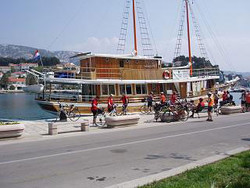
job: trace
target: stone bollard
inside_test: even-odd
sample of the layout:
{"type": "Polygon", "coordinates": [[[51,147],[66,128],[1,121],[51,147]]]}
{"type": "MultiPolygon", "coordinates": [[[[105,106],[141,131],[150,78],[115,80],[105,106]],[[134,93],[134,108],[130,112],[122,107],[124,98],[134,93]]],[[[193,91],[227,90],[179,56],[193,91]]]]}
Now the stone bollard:
{"type": "Polygon", "coordinates": [[[89,122],[90,121],[86,120],[85,121],[81,123],[81,131],[89,131],[89,122]]]}
{"type": "Polygon", "coordinates": [[[57,129],[57,125],[51,122],[47,124],[49,125],[48,126],[49,132],[48,130],[49,134],[50,135],[57,135],[58,133],[57,129]]]}

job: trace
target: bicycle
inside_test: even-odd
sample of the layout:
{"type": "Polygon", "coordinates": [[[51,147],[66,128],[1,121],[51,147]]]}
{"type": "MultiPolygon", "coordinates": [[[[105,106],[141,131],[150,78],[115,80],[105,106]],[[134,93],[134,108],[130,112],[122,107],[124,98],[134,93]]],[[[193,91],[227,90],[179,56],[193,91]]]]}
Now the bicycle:
{"type": "Polygon", "coordinates": [[[146,101],[140,108],[140,112],[143,114],[149,114],[151,112],[148,106],[148,104],[146,101]]]}
{"type": "Polygon", "coordinates": [[[121,115],[119,116],[123,115],[127,115],[128,110],[127,109],[128,104],[124,104],[123,103],[122,108],[121,112],[117,115],[121,115]]]}
{"type": "Polygon", "coordinates": [[[114,104],[112,109],[111,112],[108,113],[109,116],[118,116],[119,115],[117,111],[117,109],[118,105],[116,104],[114,104]]]}
{"type": "Polygon", "coordinates": [[[185,106],[184,107],[181,103],[177,103],[179,104],[173,105],[167,106],[169,107],[165,110],[164,111],[160,118],[161,118],[162,121],[167,121],[165,122],[170,123],[172,119],[178,121],[178,120],[183,121],[187,121],[189,117],[189,112],[187,110],[185,106]]]}
{"type": "Polygon", "coordinates": [[[102,109],[98,109],[96,119],[96,124],[95,122],[96,126],[100,127],[104,127],[106,124],[106,114],[104,110],[104,108],[100,108],[102,109]]]}
{"type": "Polygon", "coordinates": [[[75,122],[76,121],[80,118],[80,113],[78,107],[77,107],[73,104],[69,105],[65,104],[67,105],[63,105],[59,102],[58,101],[59,105],[59,118],[62,112],[63,113],[67,116],[66,117],[70,119],[70,120],[75,122]]]}
{"type": "Polygon", "coordinates": [[[169,103],[168,102],[164,104],[159,103],[155,103],[154,108],[153,106],[154,112],[154,118],[157,123],[158,120],[161,116],[161,112],[167,110],[169,106],[169,103]]]}

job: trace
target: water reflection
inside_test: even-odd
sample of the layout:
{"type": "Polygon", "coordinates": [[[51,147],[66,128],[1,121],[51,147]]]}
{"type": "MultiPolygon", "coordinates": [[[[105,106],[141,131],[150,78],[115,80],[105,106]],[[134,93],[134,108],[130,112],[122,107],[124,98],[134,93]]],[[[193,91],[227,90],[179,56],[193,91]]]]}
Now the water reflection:
{"type": "Polygon", "coordinates": [[[22,93],[23,94],[1,94],[0,97],[0,119],[9,119],[30,120],[49,119],[55,117],[55,115],[49,113],[41,109],[38,105],[34,100],[34,95],[22,93]]]}

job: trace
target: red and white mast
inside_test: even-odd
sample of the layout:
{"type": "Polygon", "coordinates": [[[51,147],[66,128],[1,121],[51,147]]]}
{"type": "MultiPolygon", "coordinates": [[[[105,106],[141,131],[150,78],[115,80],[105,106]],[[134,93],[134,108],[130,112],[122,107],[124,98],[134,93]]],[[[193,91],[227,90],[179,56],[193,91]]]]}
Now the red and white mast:
{"type": "Polygon", "coordinates": [[[192,76],[192,61],[191,46],[190,32],[189,23],[189,13],[188,0],[185,0],[186,6],[187,21],[187,28],[188,42],[189,59],[190,67],[190,76],[192,76]]]}
{"type": "Polygon", "coordinates": [[[134,33],[134,47],[136,57],[138,53],[137,46],[137,42],[136,27],[136,17],[135,4],[135,0],[133,0],[133,19],[134,33]]]}

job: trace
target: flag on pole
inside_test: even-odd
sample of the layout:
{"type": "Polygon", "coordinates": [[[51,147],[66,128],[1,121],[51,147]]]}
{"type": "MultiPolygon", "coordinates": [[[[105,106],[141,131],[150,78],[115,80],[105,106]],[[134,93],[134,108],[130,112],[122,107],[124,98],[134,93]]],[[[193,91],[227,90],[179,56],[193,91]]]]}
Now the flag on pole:
{"type": "Polygon", "coordinates": [[[33,61],[41,60],[41,58],[40,54],[38,50],[36,50],[33,58],[35,60],[33,61]]]}

